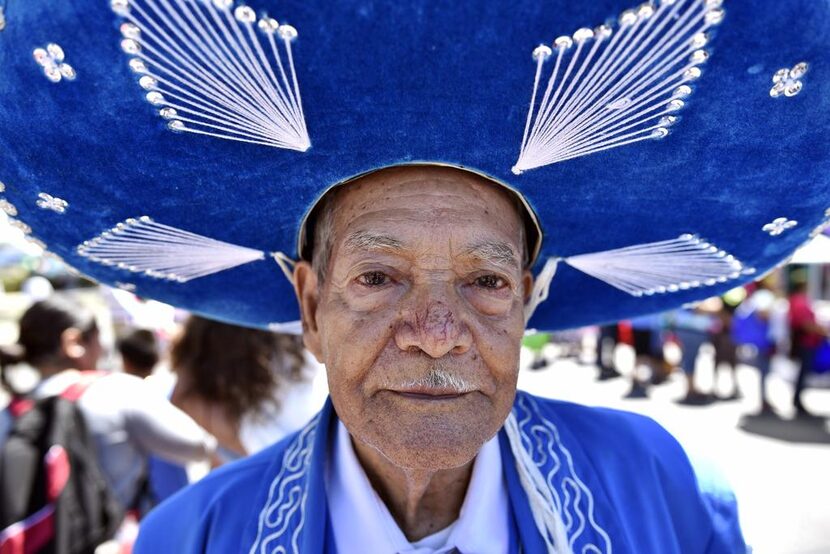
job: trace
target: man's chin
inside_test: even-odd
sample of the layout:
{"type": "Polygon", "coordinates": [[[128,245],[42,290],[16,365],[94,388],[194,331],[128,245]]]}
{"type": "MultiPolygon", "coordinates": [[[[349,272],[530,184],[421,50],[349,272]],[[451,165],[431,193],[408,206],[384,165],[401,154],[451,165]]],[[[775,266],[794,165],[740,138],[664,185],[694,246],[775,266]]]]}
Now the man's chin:
{"type": "Polygon", "coordinates": [[[482,422],[458,421],[451,417],[443,417],[433,414],[416,418],[403,417],[375,431],[376,440],[372,446],[396,466],[408,469],[438,471],[464,466],[475,458],[484,443],[492,437],[496,431],[482,422]]]}
{"type": "Polygon", "coordinates": [[[396,440],[394,444],[388,444],[393,441],[388,441],[378,449],[383,456],[396,466],[403,469],[425,471],[440,471],[463,467],[475,458],[485,441],[460,445],[452,442],[433,442],[426,444],[422,443],[418,446],[407,444],[402,444],[396,440]]]}

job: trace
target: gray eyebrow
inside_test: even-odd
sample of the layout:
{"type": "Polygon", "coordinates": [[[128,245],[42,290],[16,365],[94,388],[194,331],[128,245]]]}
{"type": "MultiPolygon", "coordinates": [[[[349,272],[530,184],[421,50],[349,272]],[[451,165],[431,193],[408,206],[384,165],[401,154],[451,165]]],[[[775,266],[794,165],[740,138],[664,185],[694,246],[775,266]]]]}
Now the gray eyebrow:
{"type": "MultiPolygon", "coordinates": [[[[505,242],[497,241],[482,241],[471,246],[464,251],[465,256],[473,257],[511,268],[520,264],[519,259],[511,245],[505,242]]],[[[343,244],[345,248],[352,251],[396,251],[404,248],[403,242],[391,236],[369,231],[356,231],[347,237],[343,244]]]]}
{"type": "Polygon", "coordinates": [[[514,250],[508,243],[496,241],[483,241],[472,246],[465,251],[465,255],[489,261],[502,266],[514,267],[520,264],[519,259],[514,250]]]}
{"type": "Polygon", "coordinates": [[[403,248],[403,243],[399,240],[387,235],[376,233],[369,231],[356,231],[347,237],[344,243],[344,247],[350,250],[356,251],[365,250],[373,251],[394,250],[399,250],[403,248]]]}

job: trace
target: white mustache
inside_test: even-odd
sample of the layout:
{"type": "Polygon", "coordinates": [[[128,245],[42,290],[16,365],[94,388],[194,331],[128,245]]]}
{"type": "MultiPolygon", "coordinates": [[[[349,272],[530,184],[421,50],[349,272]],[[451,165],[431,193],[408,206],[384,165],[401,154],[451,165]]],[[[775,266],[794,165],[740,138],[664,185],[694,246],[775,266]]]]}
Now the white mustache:
{"type": "Polygon", "coordinates": [[[458,394],[462,394],[474,391],[476,387],[462,378],[454,374],[439,367],[432,367],[424,377],[406,382],[395,388],[404,390],[411,389],[431,389],[445,391],[450,391],[458,394]]]}

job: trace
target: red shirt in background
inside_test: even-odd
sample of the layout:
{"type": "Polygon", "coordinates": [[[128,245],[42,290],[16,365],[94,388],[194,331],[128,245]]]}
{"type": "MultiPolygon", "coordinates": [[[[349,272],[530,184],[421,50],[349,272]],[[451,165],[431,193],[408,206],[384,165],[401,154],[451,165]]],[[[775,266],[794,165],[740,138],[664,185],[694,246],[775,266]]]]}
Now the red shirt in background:
{"type": "Polygon", "coordinates": [[[795,293],[789,299],[789,320],[790,326],[793,332],[793,339],[799,347],[806,348],[816,348],[821,345],[822,336],[806,328],[816,324],[816,318],[810,304],[810,300],[806,293],[795,293]]]}

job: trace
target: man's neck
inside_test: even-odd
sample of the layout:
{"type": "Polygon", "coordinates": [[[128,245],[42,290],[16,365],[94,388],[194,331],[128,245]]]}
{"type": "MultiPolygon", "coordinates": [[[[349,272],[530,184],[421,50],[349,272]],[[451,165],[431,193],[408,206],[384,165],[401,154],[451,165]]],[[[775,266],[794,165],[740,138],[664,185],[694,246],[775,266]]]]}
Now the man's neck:
{"type": "Polygon", "coordinates": [[[461,467],[438,471],[405,469],[394,465],[376,450],[353,439],[352,442],[357,456],[373,487],[382,499],[402,531],[409,541],[417,541],[445,528],[457,520],[465,497],[472,473],[473,460],[461,467]]]}

